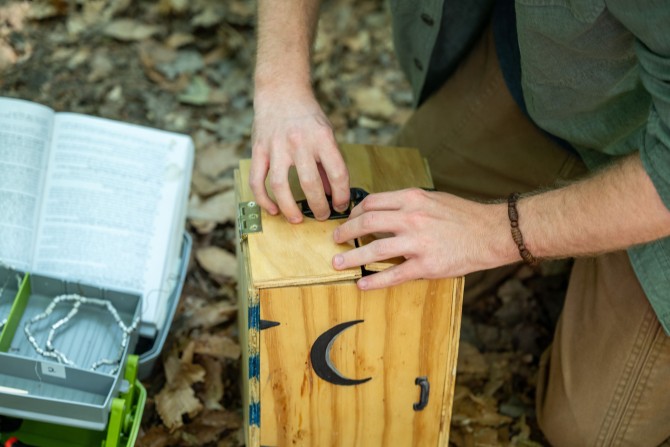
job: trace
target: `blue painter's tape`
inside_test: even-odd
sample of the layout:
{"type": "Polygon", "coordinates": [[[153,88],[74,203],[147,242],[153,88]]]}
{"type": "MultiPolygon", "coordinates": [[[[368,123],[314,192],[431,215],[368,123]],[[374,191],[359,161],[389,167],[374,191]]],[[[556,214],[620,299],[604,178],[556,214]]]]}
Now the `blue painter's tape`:
{"type": "Polygon", "coordinates": [[[254,305],[249,308],[249,324],[248,322],[249,329],[253,329],[260,330],[260,306],[258,305],[254,305]]]}
{"type": "Polygon", "coordinates": [[[249,357],[249,378],[251,379],[255,378],[260,379],[260,355],[253,355],[249,357]]]}
{"type": "Polygon", "coordinates": [[[249,423],[250,425],[254,425],[260,427],[260,404],[258,403],[253,403],[249,405],[249,423]]]}

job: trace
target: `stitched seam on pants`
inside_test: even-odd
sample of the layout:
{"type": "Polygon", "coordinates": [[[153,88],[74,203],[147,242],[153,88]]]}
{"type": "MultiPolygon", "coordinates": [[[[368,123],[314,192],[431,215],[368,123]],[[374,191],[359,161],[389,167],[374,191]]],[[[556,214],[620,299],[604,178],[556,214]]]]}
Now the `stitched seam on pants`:
{"type": "MultiPolygon", "coordinates": [[[[624,409],[624,413],[621,418],[625,421],[621,425],[620,429],[614,433],[613,445],[619,445],[623,443],[625,434],[627,433],[636,410],[640,402],[653,368],[661,352],[660,346],[658,346],[659,336],[665,336],[660,324],[653,333],[653,335],[648,354],[641,364],[642,372],[639,379],[633,384],[634,390],[628,405],[624,409]]],[[[661,346],[663,344],[661,339],[661,346]]],[[[652,322],[654,317],[652,316],[652,322]]]]}
{"type": "Polygon", "coordinates": [[[613,446],[612,439],[615,435],[628,402],[627,396],[630,392],[630,382],[632,378],[635,367],[646,354],[643,350],[645,343],[650,336],[652,323],[654,320],[654,315],[648,309],[642,322],[632,349],[623,371],[600,430],[595,444],[609,447],[613,446]]]}

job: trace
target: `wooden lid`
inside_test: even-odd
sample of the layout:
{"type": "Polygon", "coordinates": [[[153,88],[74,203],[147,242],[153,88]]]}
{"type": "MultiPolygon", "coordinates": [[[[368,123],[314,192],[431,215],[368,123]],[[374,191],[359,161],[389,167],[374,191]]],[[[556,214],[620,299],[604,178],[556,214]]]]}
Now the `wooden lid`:
{"type": "MultiPolygon", "coordinates": [[[[261,215],[263,232],[247,234],[249,262],[253,287],[264,288],[322,283],[356,279],[362,276],[361,268],[338,271],[333,268],[331,262],[334,255],[352,249],[351,244],[335,244],[332,238],[333,230],[346,220],[330,220],[321,222],[305,217],[303,223],[297,225],[288,223],[283,216],[272,216],[262,210],[261,215]]],[[[341,150],[349,170],[351,187],[359,187],[370,193],[389,191],[412,187],[433,188],[433,183],[424,160],[418,150],[411,148],[403,148],[360,145],[342,145],[341,150]]],[[[254,201],[248,184],[250,160],[241,160],[238,185],[239,201],[254,201]]],[[[300,188],[294,170],[290,179],[295,200],[304,200],[304,194],[300,188]]],[[[380,271],[403,260],[396,259],[365,267],[370,270],[380,271]]],[[[369,243],[371,239],[366,238],[365,243],[369,243]]]]}

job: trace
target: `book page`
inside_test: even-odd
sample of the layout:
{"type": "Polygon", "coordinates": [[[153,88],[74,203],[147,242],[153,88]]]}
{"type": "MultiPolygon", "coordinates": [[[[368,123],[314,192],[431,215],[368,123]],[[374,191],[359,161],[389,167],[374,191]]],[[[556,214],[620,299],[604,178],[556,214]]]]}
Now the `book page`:
{"type": "Polygon", "coordinates": [[[39,202],[45,174],[52,123],[54,112],[47,107],[26,101],[0,97],[0,262],[17,269],[29,270],[38,218],[39,202]]]}
{"type": "Polygon", "coordinates": [[[34,271],[97,284],[109,288],[124,289],[143,293],[142,321],[160,325],[155,319],[164,314],[165,300],[170,285],[167,280],[175,260],[171,258],[177,225],[183,233],[182,207],[190,182],[192,151],[191,139],[185,136],[102,119],[67,113],[56,115],[53,138],[34,260],[34,271]]]}

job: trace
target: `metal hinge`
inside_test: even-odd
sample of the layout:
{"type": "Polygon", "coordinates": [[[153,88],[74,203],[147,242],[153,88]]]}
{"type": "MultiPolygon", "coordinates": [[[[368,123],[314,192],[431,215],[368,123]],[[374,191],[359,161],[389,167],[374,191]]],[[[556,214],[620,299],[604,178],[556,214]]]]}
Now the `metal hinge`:
{"type": "Polygon", "coordinates": [[[261,210],[258,204],[253,201],[248,202],[242,202],[238,204],[238,224],[240,236],[243,239],[250,233],[262,232],[261,210]]]}

